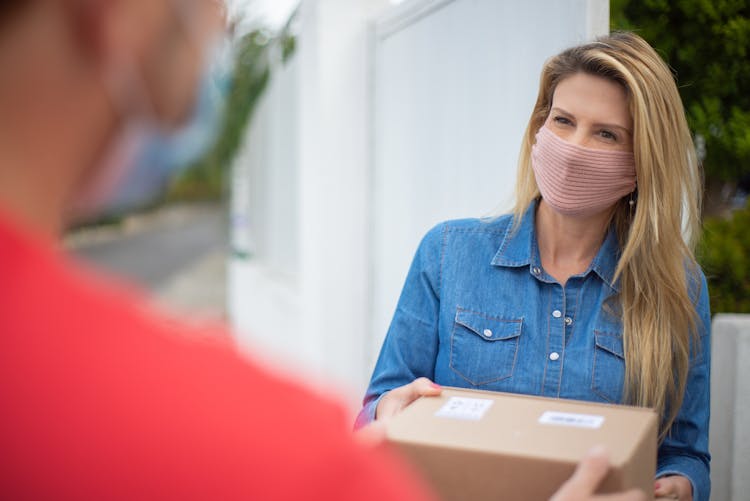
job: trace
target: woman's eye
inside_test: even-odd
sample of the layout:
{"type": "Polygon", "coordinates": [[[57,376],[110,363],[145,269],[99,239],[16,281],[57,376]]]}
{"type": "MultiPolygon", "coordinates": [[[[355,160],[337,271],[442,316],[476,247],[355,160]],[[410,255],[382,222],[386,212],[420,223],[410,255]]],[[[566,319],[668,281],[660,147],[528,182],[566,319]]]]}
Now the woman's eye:
{"type": "Polygon", "coordinates": [[[603,130],[601,131],[600,132],[600,136],[608,140],[615,141],[617,140],[617,136],[612,132],[608,130],[603,130]]]}
{"type": "Polygon", "coordinates": [[[557,116],[553,119],[556,123],[564,125],[569,125],[572,123],[568,118],[560,116],[557,116]]]}

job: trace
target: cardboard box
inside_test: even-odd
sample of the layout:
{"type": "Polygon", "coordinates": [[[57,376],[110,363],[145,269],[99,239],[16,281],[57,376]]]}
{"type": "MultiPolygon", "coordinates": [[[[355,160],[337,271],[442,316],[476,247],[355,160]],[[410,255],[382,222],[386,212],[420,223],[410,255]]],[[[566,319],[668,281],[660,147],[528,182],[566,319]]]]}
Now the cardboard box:
{"type": "Polygon", "coordinates": [[[387,440],[396,445],[421,472],[446,501],[503,500],[547,500],[572,474],[583,455],[595,445],[604,445],[609,451],[612,468],[597,492],[606,493],[637,487],[652,497],[657,454],[657,415],[649,409],[500,393],[445,388],[441,397],[424,397],[417,400],[387,424],[387,440]]]}

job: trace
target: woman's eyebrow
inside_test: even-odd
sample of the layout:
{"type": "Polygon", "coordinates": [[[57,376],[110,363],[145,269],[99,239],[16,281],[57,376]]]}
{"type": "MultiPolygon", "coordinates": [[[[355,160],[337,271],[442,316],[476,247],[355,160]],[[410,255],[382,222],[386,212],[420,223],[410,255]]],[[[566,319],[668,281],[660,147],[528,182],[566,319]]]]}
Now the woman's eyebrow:
{"type": "Polygon", "coordinates": [[[574,116],[570,113],[558,107],[553,107],[552,109],[551,107],[550,113],[555,112],[556,112],[572,117],[574,116]]]}

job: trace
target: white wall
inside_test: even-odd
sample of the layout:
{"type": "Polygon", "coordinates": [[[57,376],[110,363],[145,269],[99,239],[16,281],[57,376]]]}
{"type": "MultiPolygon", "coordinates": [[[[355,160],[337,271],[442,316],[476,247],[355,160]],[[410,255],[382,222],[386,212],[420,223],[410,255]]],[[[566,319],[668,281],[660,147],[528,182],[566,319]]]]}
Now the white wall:
{"type": "MultiPolygon", "coordinates": [[[[299,107],[297,91],[299,80],[299,57],[294,57],[285,64],[276,66],[262,98],[256,107],[232,171],[232,192],[230,209],[232,257],[228,269],[228,308],[231,319],[240,341],[252,350],[284,355],[302,342],[299,291],[299,209],[300,205],[299,168],[299,107]]],[[[305,360],[311,357],[299,350],[299,359],[305,360]]]]}
{"type": "Polygon", "coordinates": [[[300,88],[301,114],[300,118],[301,252],[301,292],[304,323],[318,364],[327,373],[348,386],[355,402],[366,377],[363,365],[368,324],[369,242],[368,208],[370,203],[370,138],[372,122],[370,100],[371,77],[369,59],[369,21],[389,3],[384,0],[317,0],[303,4],[303,26],[299,44],[302,69],[300,88]]]}
{"type": "Polygon", "coordinates": [[[288,362],[280,365],[304,377],[333,380],[355,408],[367,375],[364,364],[368,326],[369,248],[368,230],[371,117],[370,20],[391,4],[386,0],[311,0],[301,3],[300,28],[293,71],[276,76],[248,135],[245,153],[237,161],[233,191],[235,244],[254,250],[250,258],[236,256],[230,264],[230,315],[241,342],[254,352],[261,348],[285,356],[288,362]],[[256,200],[266,200],[285,183],[274,184],[270,172],[278,167],[295,174],[292,183],[294,200],[283,200],[296,208],[296,239],[289,239],[293,266],[274,266],[274,257],[262,249],[272,249],[273,232],[289,233],[283,222],[269,224],[251,221],[268,213],[256,200]],[[280,127],[274,127],[274,113],[292,117],[280,127]],[[273,99],[281,88],[289,101],[273,99]],[[290,170],[284,161],[294,158],[297,165],[290,170]],[[279,134],[287,138],[286,143],[278,141],[279,134]]]}
{"type": "Polygon", "coordinates": [[[745,362],[750,358],[750,315],[739,315],[719,314],[714,317],[712,324],[711,395],[710,450],[712,456],[711,467],[712,489],[711,499],[718,501],[726,501],[747,499],[750,491],[750,427],[750,369],[745,362]]]}
{"type": "Polygon", "coordinates": [[[298,58],[294,57],[282,65],[279,54],[277,63],[264,93],[254,111],[233,172],[233,188],[232,207],[233,221],[232,246],[235,251],[244,254],[251,254],[272,272],[290,277],[297,275],[299,262],[299,148],[289,146],[298,143],[299,109],[297,91],[299,68],[298,58]]]}
{"type": "Polygon", "coordinates": [[[353,410],[361,397],[417,242],[429,227],[442,219],[484,215],[507,199],[514,181],[514,166],[521,134],[530,111],[542,61],[560,49],[606,31],[608,24],[607,0],[412,0],[395,7],[387,0],[306,0],[302,5],[297,53],[292,67],[277,73],[249,130],[246,145],[235,167],[232,214],[234,247],[242,251],[230,263],[230,315],[244,345],[274,350],[292,361],[286,365],[300,375],[331,378],[349,395],[353,410]]]}

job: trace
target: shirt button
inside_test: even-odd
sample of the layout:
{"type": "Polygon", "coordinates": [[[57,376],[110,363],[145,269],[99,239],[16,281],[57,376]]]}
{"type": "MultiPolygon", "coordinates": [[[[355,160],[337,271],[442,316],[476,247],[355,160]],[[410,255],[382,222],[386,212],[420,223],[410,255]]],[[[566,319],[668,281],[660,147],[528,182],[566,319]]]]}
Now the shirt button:
{"type": "Polygon", "coordinates": [[[532,269],[532,273],[535,275],[540,275],[541,271],[539,267],[534,266],[532,269]]]}
{"type": "Polygon", "coordinates": [[[483,334],[487,337],[491,337],[493,333],[492,332],[490,329],[484,329],[483,334]]]}
{"type": "Polygon", "coordinates": [[[558,318],[559,318],[563,315],[562,314],[559,310],[554,310],[552,313],[553,317],[558,318]]]}
{"type": "Polygon", "coordinates": [[[572,318],[568,317],[566,317],[565,320],[565,324],[569,326],[570,325],[573,323],[572,318]]]}
{"type": "Polygon", "coordinates": [[[554,361],[558,360],[560,355],[556,352],[552,352],[549,356],[549,359],[553,361],[554,361]]]}

